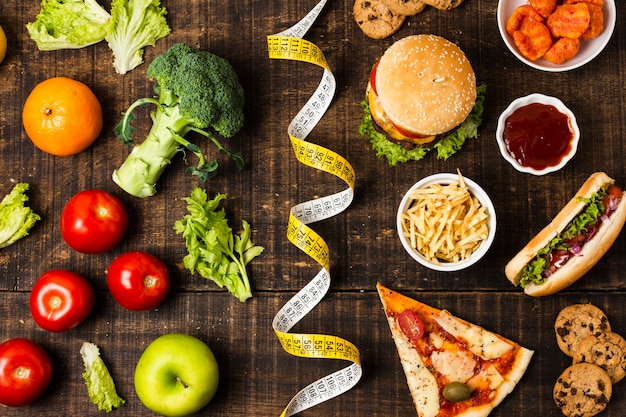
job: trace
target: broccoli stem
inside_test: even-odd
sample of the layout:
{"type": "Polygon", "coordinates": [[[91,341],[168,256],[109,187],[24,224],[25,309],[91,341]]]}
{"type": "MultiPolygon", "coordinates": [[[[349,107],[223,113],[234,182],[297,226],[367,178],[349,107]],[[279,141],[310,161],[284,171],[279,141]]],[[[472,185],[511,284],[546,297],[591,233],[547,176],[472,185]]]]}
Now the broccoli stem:
{"type": "Polygon", "coordinates": [[[171,160],[181,149],[181,145],[177,139],[187,133],[189,128],[186,122],[182,123],[184,117],[180,114],[178,106],[170,107],[158,105],[156,110],[151,114],[153,125],[143,142],[135,146],[122,165],[112,173],[113,181],[130,194],[137,197],[148,197],[156,194],[156,182],[169,164],[171,160]],[[179,131],[175,131],[172,127],[180,126],[179,131]]]}

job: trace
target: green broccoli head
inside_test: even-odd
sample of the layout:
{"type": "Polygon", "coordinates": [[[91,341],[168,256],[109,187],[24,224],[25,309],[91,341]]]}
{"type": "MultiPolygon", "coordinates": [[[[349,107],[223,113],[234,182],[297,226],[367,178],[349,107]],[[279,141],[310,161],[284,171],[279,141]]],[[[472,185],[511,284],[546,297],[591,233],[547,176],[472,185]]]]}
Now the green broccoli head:
{"type": "Polygon", "coordinates": [[[170,106],[177,104],[181,115],[191,120],[191,124],[198,129],[203,129],[210,126],[221,135],[228,138],[236,134],[242,128],[244,121],[243,109],[244,105],[244,91],[233,68],[227,60],[209,52],[198,50],[185,43],[179,43],[174,45],[153,60],[147,70],[147,75],[158,82],[156,88],[163,97],[170,97],[163,103],[170,106]]]}
{"type": "Polygon", "coordinates": [[[186,170],[204,181],[214,176],[219,166],[217,160],[206,160],[201,148],[187,139],[186,135],[191,132],[199,134],[209,139],[217,148],[220,154],[225,154],[236,163],[239,170],[244,170],[244,158],[242,152],[231,152],[218,141],[212,130],[229,139],[243,127],[244,91],[233,68],[226,60],[206,51],[199,51],[183,42],[173,46],[153,60],[148,67],[146,75],[155,81],[155,90],[159,96],[138,99],[128,108],[114,130],[125,145],[134,143],[132,136],[134,129],[131,123],[135,118],[133,112],[135,108],[153,104],[156,108],[151,114],[153,124],[144,141],[136,145],[121,167],[113,172],[113,180],[123,189],[132,195],[143,197],[153,195],[156,191],[156,182],[173,157],[180,151],[189,151],[196,155],[199,161],[197,167],[190,167],[186,170]]]}

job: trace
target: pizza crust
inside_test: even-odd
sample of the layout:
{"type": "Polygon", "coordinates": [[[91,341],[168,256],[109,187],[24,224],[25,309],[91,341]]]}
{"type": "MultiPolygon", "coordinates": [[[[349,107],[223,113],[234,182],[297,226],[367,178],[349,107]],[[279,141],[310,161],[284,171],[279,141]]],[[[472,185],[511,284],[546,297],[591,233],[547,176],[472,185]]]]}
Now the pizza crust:
{"type": "Polygon", "coordinates": [[[401,330],[397,328],[395,318],[387,316],[388,320],[397,349],[406,353],[400,357],[402,366],[408,383],[413,401],[418,413],[419,417],[436,417],[439,413],[439,395],[437,383],[432,373],[428,370],[420,357],[407,338],[403,337],[401,330]]]}

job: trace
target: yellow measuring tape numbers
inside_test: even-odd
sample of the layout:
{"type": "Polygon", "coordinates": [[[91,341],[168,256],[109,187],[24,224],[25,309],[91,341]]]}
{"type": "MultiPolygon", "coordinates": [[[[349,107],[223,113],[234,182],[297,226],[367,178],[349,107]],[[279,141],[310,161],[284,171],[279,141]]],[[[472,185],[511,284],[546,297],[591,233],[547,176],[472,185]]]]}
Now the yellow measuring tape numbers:
{"type": "Polygon", "coordinates": [[[315,277],[283,306],[274,318],[273,328],[284,350],[292,355],[308,358],[340,359],[350,361],[351,365],[311,383],[296,394],[282,412],[281,417],[288,417],[342,394],[356,385],[362,374],[359,351],[351,342],[336,336],[320,334],[305,334],[289,333],[290,329],[318,304],[330,288],[330,259],[328,245],[308,224],[331,217],[344,211],[352,202],[355,183],[355,173],[349,162],[338,154],[328,149],[305,140],[308,135],[323,116],[330,105],[336,88],[336,82],[321,50],[309,41],[302,39],[325,5],[327,0],[322,0],[301,20],[292,27],[278,34],[267,36],[269,58],[274,59],[296,60],[314,64],[324,69],[324,74],[315,92],[304,106],[292,120],[288,128],[288,133],[293,150],[298,161],[308,166],[331,174],[343,180],[349,187],[334,194],[298,204],[291,208],[287,230],[287,236],[290,241],[319,264],[322,268],[315,277]]]}

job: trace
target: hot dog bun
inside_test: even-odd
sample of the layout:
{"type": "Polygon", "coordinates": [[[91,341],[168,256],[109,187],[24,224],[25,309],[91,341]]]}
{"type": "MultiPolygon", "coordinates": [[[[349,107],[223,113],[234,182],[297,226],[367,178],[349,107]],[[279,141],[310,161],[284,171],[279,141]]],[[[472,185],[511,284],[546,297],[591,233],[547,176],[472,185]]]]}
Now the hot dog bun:
{"type": "MultiPolygon", "coordinates": [[[[580,254],[572,258],[547,279],[543,284],[528,283],[524,289],[525,293],[531,296],[544,296],[553,294],[571,285],[580,278],[599,261],[612,245],[621,231],[626,220],[626,192],[624,192],[616,211],[612,213],[608,221],[599,228],[597,233],[589,242],[584,245],[580,254]]],[[[613,179],[603,172],[596,172],[588,178],[575,195],[546,227],[542,230],[519,252],[508,263],[505,268],[505,273],[508,279],[515,285],[519,284],[524,267],[536,256],[537,252],[545,246],[567,226],[581,211],[586,206],[585,202],[579,201],[580,197],[587,198],[607,184],[615,183],[613,179]]]]}

